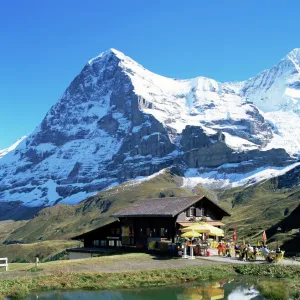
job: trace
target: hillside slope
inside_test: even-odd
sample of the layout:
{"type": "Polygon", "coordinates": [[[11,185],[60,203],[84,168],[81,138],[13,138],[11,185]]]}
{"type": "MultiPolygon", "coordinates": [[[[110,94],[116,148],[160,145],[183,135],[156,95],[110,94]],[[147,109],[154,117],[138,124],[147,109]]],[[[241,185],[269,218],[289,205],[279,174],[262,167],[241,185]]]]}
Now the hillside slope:
{"type": "Polygon", "coordinates": [[[139,180],[108,189],[74,206],[60,205],[43,209],[31,220],[8,235],[7,240],[19,240],[30,242],[53,239],[66,239],[78,234],[91,230],[112,221],[110,215],[136,200],[158,197],[204,194],[215,200],[219,199],[219,204],[232,213],[231,217],[223,219],[226,224],[226,235],[231,237],[233,228],[237,228],[238,240],[244,238],[248,241],[256,243],[261,237],[262,231],[266,230],[270,242],[275,241],[285,244],[295,238],[294,233],[288,234],[292,230],[298,227],[299,214],[300,192],[300,166],[285,174],[247,187],[239,187],[231,189],[214,191],[206,190],[200,185],[190,188],[184,185],[184,178],[173,169],[168,169],[147,180],[139,180]],[[276,237],[278,225],[284,230],[280,238],[276,237]]]}
{"type": "Polygon", "coordinates": [[[6,240],[14,240],[30,242],[53,239],[65,239],[90,230],[112,221],[111,215],[136,200],[160,197],[190,195],[196,195],[187,188],[182,187],[182,178],[169,170],[166,170],[156,176],[147,180],[140,180],[115,187],[99,193],[74,206],[64,205],[58,205],[51,207],[44,208],[31,220],[23,226],[14,231],[6,240]]]}
{"type": "Polygon", "coordinates": [[[237,232],[239,239],[244,238],[251,242],[261,241],[262,237],[262,233],[265,229],[270,243],[282,245],[287,251],[300,252],[300,244],[295,229],[300,228],[300,212],[299,208],[300,202],[300,166],[282,175],[247,187],[241,187],[221,192],[219,196],[223,201],[227,201],[232,204],[232,217],[227,219],[228,235],[231,235],[233,228],[237,228],[237,232]],[[280,232],[277,228],[281,228],[280,232]]]}

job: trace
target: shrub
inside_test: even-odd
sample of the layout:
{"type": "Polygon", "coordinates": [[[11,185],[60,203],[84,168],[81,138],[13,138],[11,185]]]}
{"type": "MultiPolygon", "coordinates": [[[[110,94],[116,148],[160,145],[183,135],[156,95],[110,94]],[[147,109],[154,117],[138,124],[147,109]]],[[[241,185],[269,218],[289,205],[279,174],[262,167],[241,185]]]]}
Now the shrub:
{"type": "Polygon", "coordinates": [[[29,263],[29,260],[18,257],[16,257],[13,261],[12,259],[12,263],[29,263]]]}
{"type": "Polygon", "coordinates": [[[9,298],[13,300],[13,299],[17,300],[18,299],[27,299],[27,298],[29,294],[29,290],[27,286],[15,286],[12,290],[9,295],[9,298]]]}
{"type": "Polygon", "coordinates": [[[277,282],[263,281],[259,283],[258,288],[262,296],[263,296],[268,299],[273,300],[287,300],[290,298],[288,286],[283,282],[277,282]]]}
{"type": "Polygon", "coordinates": [[[31,268],[27,271],[32,272],[38,272],[44,270],[42,268],[35,266],[31,268]]]}

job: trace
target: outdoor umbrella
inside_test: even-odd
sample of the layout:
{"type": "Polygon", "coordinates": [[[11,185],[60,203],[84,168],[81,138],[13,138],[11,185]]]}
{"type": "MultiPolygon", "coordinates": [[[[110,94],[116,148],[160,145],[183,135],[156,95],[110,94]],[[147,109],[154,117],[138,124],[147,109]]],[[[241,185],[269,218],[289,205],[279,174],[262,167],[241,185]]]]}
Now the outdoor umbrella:
{"type": "Polygon", "coordinates": [[[207,223],[197,223],[195,224],[190,226],[183,229],[182,231],[191,231],[191,230],[195,231],[199,233],[206,233],[213,236],[224,236],[224,231],[221,229],[211,225],[207,223]]]}
{"type": "Polygon", "coordinates": [[[214,236],[224,236],[224,231],[221,229],[214,226],[207,224],[210,226],[210,230],[209,235],[214,236]]]}
{"type": "Polygon", "coordinates": [[[195,224],[190,226],[183,229],[181,230],[185,232],[188,231],[195,231],[199,233],[209,233],[210,231],[210,229],[207,223],[195,223],[195,224]]]}
{"type": "Polygon", "coordinates": [[[200,234],[198,232],[194,231],[188,231],[181,235],[181,237],[188,238],[196,238],[200,236],[200,234]]]}

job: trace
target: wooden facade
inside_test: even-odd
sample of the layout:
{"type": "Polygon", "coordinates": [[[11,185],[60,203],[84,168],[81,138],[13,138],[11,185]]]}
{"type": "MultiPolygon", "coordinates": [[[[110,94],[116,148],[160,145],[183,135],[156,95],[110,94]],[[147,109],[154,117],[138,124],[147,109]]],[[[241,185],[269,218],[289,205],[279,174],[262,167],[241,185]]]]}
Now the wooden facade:
{"type": "Polygon", "coordinates": [[[231,216],[228,212],[221,208],[218,204],[204,196],[198,197],[163,198],[138,201],[111,216],[117,219],[111,223],[73,238],[74,239],[84,241],[84,248],[88,249],[95,248],[108,248],[129,247],[146,248],[150,240],[166,240],[174,242],[177,236],[180,235],[182,227],[188,226],[197,221],[205,220],[206,222],[211,223],[218,227],[222,225],[221,221],[224,216],[231,216]]]}

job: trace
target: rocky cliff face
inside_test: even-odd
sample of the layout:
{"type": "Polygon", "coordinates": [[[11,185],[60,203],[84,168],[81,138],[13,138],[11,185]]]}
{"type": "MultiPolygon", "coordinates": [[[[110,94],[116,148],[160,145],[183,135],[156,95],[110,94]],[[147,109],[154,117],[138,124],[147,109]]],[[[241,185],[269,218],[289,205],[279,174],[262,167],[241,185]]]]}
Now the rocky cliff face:
{"type": "MultiPolygon", "coordinates": [[[[283,167],[295,160],[300,150],[299,146],[286,130],[286,126],[283,121],[285,114],[289,114],[293,121],[299,121],[297,106],[266,110],[257,99],[258,95],[274,95],[278,81],[288,89],[293,89],[292,96],[279,101],[298,102],[300,86],[297,70],[299,64],[297,50],[292,59],[287,58],[280,62],[279,66],[264,72],[246,82],[238,83],[220,83],[214,80],[202,77],[189,80],[178,80],[166,78],[152,73],[118,51],[111,49],[88,62],[79,75],[74,79],[61,98],[50,110],[42,122],[31,135],[21,142],[17,148],[0,159],[0,201],[21,201],[30,206],[52,205],[58,203],[77,203],[93,193],[107,187],[141,176],[148,176],[164,168],[175,165],[184,171],[189,168],[209,171],[218,169],[225,173],[232,172],[233,165],[235,172],[251,172],[258,168],[283,167]],[[285,141],[285,145],[275,143],[281,138],[293,140],[292,145],[285,141]]],[[[300,129],[294,126],[293,133],[300,129]]]]}

